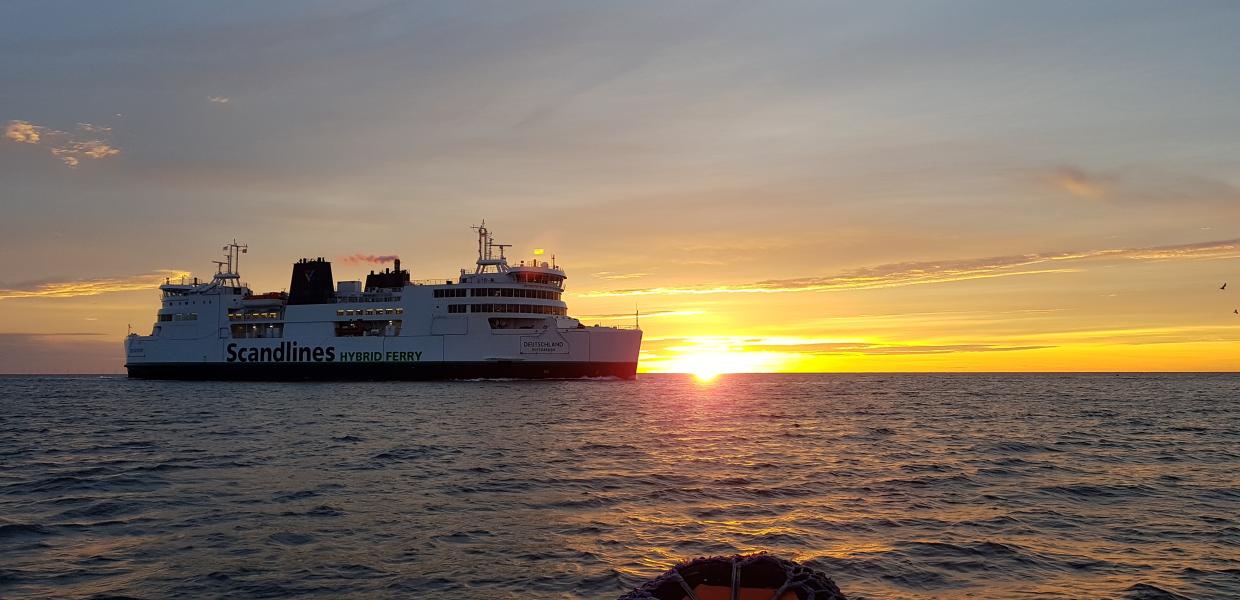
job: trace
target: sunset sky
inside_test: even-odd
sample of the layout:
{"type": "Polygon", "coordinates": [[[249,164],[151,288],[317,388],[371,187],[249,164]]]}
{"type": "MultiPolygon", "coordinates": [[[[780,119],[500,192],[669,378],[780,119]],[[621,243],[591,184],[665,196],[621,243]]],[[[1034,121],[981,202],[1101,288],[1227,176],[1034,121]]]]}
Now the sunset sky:
{"type": "Polygon", "coordinates": [[[334,260],[337,279],[356,278],[375,266],[349,256],[399,255],[415,279],[447,279],[473,262],[476,240],[468,227],[483,219],[519,258],[545,247],[568,272],[569,311],[587,323],[630,324],[635,307],[642,312],[644,371],[923,371],[1240,370],[1240,208],[1240,2],[438,2],[37,2],[0,3],[0,372],[121,372],[125,329],[149,332],[165,274],[211,275],[222,245],[234,238],[250,245],[240,271],[256,292],[285,289],[294,259],[318,255],[334,260]]]}

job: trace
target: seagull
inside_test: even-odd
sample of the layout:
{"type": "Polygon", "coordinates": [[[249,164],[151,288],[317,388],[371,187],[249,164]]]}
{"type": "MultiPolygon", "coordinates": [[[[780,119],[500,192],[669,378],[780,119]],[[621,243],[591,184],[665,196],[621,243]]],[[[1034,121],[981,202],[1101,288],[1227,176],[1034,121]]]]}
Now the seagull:
{"type": "Polygon", "coordinates": [[[1228,284],[1225,281],[1219,289],[1221,290],[1225,290],[1228,284]]]}
{"type": "Polygon", "coordinates": [[[1232,311],[1234,312],[1232,313],[1240,315],[1240,309],[1236,309],[1232,311]]]}

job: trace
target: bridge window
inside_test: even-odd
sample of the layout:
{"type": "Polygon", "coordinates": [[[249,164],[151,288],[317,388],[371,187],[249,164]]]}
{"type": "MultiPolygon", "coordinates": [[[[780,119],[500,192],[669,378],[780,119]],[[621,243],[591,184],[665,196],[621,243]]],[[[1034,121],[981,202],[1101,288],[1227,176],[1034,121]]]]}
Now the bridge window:
{"type": "Polygon", "coordinates": [[[563,279],[564,278],[560,276],[541,273],[518,272],[513,275],[518,282],[525,283],[530,283],[560,286],[563,279]]]}

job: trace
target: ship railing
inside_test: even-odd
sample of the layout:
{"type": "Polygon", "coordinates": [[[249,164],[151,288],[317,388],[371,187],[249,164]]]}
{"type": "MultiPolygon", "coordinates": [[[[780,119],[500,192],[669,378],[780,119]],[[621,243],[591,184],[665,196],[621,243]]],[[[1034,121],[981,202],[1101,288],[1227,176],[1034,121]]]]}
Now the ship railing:
{"type": "Polygon", "coordinates": [[[411,280],[408,284],[415,285],[455,285],[456,283],[450,280],[440,279],[421,279],[417,280],[411,280]]]}
{"type": "Polygon", "coordinates": [[[351,303],[374,303],[395,302],[400,301],[400,297],[391,295],[378,296],[356,295],[337,295],[334,302],[338,304],[351,303]]]}
{"type": "Polygon", "coordinates": [[[599,322],[593,322],[589,323],[585,322],[580,323],[586,328],[605,328],[627,330],[637,330],[641,328],[633,323],[626,324],[599,322]]]}

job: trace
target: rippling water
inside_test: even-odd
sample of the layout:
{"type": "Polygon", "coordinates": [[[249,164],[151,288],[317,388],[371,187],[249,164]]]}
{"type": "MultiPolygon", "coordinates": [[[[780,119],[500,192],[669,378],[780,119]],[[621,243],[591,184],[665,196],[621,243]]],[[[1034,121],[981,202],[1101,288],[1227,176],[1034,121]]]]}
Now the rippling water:
{"type": "Polygon", "coordinates": [[[806,562],[831,574],[851,598],[1238,598],[1240,587],[1240,377],[1223,375],[750,375],[701,383],[681,376],[643,376],[637,381],[267,384],[145,382],[114,378],[3,378],[0,388],[0,597],[162,597],[383,596],[521,598],[611,598],[687,556],[765,550],[806,562]]]}

